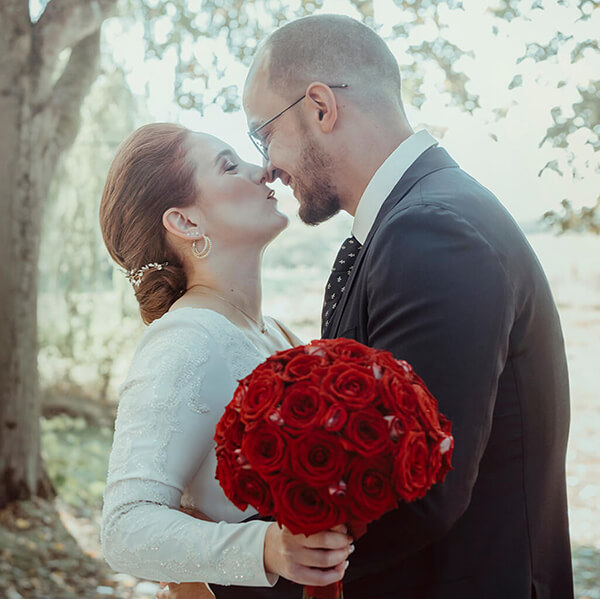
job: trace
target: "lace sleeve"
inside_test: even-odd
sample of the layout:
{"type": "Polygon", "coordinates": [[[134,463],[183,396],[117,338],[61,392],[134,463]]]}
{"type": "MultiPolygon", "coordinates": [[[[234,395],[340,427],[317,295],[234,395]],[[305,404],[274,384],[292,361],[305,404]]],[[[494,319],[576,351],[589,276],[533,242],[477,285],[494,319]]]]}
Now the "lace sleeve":
{"type": "MultiPolygon", "coordinates": [[[[104,501],[102,524],[102,542],[105,559],[115,570],[148,579],[175,582],[201,581],[223,585],[272,586],[278,578],[265,573],[263,559],[264,539],[269,523],[258,521],[243,523],[209,522],[198,520],[178,511],[182,494],[208,453],[213,450],[215,426],[232,394],[235,383],[215,342],[202,326],[184,319],[173,311],[151,325],[142,337],[125,383],[122,387],[104,501]]],[[[246,517],[239,511],[239,519],[246,517]]]]}

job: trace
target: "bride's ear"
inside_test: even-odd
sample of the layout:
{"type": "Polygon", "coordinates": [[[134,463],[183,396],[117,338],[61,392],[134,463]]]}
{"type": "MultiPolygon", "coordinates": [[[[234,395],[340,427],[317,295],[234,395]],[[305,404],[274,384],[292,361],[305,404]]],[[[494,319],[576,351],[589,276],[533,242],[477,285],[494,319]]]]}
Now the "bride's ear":
{"type": "Polygon", "coordinates": [[[200,237],[204,233],[202,219],[199,214],[193,214],[184,208],[178,208],[174,207],[167,210],[163,213],[162,221],[163,225],[168,232],[179,238],[188,240],[200,237]]]}

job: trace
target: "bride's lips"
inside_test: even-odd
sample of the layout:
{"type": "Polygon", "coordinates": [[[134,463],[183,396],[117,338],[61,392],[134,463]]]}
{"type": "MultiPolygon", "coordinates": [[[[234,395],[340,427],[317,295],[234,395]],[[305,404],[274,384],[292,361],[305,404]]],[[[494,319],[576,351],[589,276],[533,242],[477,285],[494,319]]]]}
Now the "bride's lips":
{"type": "Polygon", "coordinates": [[[274,190],[270,190],[268,195],[267,198],[268,199],[276,199],[275,196],[275,192],[274,190]]]}

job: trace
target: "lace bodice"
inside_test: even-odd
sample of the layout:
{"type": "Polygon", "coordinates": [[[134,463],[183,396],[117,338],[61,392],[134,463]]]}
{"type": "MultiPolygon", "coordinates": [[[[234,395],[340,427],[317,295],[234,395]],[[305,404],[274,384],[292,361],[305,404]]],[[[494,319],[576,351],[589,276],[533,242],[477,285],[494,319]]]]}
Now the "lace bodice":
{"type": "Polygon", "coordinates": [[[215,478],[216,462],[213,439],[215,428],[240,379],[244,377],[266,358],[237,327],[220,314],[206,309],[182,308],[165,315],[150,325],[140,340],[127,377],[120,390],[120,400],[105,492],[102,522],[102,544],[105,558],[113,569],[148,579],[175,582],[200,581],[224,585],[271,586],[278,578],[265,573],[263,561],[264,537],[269,523],[258,521],[240,523],[257,512],[250,508],[242,513],[227,499],[215,478]],[[180,505],[199,509],[216,522],[200,521],[177,510],[180,505]]]}

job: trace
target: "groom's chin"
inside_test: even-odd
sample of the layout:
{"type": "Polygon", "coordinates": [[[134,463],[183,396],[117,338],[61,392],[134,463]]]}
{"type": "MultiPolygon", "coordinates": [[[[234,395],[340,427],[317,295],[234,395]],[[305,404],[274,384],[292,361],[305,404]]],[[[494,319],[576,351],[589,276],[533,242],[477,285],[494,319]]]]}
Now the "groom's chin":
{"type": "Polygon", "coordinates": [[[340,204],[337,196],[331,195],[316,198],[313,196],[303,196],[299,193],[296,197],[299,203],[299,207],[298,214],[301,221],[306,225],[315,226],[320,224],[330,219],[340,211],[340,204]]]}

